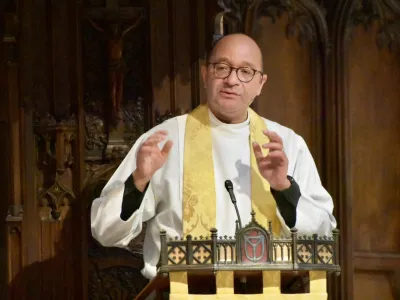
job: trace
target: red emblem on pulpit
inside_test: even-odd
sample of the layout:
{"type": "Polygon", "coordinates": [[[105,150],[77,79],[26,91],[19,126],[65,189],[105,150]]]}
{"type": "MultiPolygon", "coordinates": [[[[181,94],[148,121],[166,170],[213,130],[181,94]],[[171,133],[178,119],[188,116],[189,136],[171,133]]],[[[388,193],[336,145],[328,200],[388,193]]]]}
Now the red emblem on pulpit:
{"type": "Polygon", "coordinates": [[[260,230],[252,229],[245,232],[242,237],[242,243],[241,247],[242,251],[242,263],[266,263],[268,260],[268,239],[264,232],[260,230]]]}

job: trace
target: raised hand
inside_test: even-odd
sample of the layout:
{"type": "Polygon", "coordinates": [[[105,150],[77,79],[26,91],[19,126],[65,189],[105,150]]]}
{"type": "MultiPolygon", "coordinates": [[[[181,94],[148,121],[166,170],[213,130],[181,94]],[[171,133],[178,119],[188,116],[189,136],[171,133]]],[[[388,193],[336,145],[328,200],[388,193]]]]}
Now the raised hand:
{"type": "Polygon", "coordinates": [[[160,142],[164,141],[168,134],[168,131],[160,130],[151,135],[140,147],[138,150],[137,156],[136,169],[133,174],[135,185],[138,190],[143,191],[150,180],[156,171],[162,167],[165,163],[167,159],[173,144],[170,140],[166,142],[164,146],[161,150],[158,146],[160,142]]]}
{"type": "Polygon", "coordinates": [[[253,144],[253,148],[257,162],[258,167],[261,175],[269,182],[271,188],[275,190],[280,191],[289,188],[291,184],[287,177],[288,165],[288,159],[286,155],[283,150],[283,142],[280,136],[276,133],[271,131],[266,130],[262,132],[269,138],[270,142],[261,146],[269,150],[268,154],[264,157],[261,148],[259,144],[255,142],[253,144]]]}

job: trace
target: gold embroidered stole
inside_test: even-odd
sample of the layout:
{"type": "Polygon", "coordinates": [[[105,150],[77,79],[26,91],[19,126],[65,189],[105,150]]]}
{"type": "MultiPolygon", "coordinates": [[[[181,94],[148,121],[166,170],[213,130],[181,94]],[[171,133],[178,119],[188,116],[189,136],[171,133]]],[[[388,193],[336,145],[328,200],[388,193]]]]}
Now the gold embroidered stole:
{"type": "MultiPolygon", "coordinates": [[[[184,147],[183,188],[183,233],[185,237],[190,234],[194,237],[204,236],[209,236],[211,229],[216,227],[216,198],[211,128],[209,117],[208,106],[203,104],[188,114],[186,125],[184,147]]],[[[263,130],[267,129],[264,121],[259,115],[249,108],[250,120],[250,136],[249,141],[251,157],[251,194],[252,208],[256,214],[256,220],[264,227],[268,230],[268,221],[272,221],[274,234],[280,235],[281,226],[276,214],[276,203],[271,193],[269,183],[260,175],[251,142],[256,141],[261,145],[268,143],[269,139],[263,134],[263,130]]],[[[263,149],[264,156],[268,153],[268,149],[263,149]]]]}

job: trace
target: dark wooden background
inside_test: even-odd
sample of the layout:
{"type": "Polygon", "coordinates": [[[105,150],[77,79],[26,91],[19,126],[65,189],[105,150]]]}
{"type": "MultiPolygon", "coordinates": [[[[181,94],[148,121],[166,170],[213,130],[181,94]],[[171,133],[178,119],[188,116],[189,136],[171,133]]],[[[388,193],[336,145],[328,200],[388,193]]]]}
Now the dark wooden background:
{"type": "Polygon", "coordinates": [[[335,199],[335,212],[341,233],[341,254],[342,276],[328,280],[331,299],[400,300],[400,135],[400,1],[396,0],[284,0],[262,1],[170,0],[80,0],[7,0],[0,3],[0,32],[2,37],[0,73],[0,141],[0,187],[1,191],[0,214],[4,221],[0,229],[0,295],[2,299],[130,299],[147,283],[141,276],[141,239],[132,242],[131,251],[101,247],[90,237],[89,220],[90,205],[137,137],[146,130],[170,117],[187,112],[204,100],[200,72],[206,50],[211,44],[216,15],[227,9],[225,27],[229,31],[241,31],[252,35],[261,46],[269,79],[261,96],[256,100],[255,109],[262,115],[292,128],[306,140],[316,161],[325,186],[335,199]],[[127,28],[140,13],[145,18],[124,37],[124,59],[127,66],[124,83],[123,111],[124,125],[114,128],[109,116],[107,47],[105,35],[94,28],[89,20],[95,20],[97,25],[107,28],[107,14],[113,11],[113,3],[121,9],[116,15],[127,28]]]}

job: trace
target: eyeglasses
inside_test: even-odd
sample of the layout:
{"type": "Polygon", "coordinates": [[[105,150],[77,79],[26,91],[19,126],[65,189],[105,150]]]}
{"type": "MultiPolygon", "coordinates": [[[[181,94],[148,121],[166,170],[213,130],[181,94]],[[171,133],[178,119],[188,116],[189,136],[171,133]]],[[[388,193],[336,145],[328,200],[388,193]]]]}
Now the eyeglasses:
{"type": "Polygon", "coordinates": [[[262,75],[264,74],[260,71],[256,70],[249,67],[242,67],[236,68],[229,65],[225,63],[210,63],[207,65],[212,65],[214,74],[217,78],[224,79],[230,76],[232,70],[235,70],[237,74],[238,79],[242,82],[246,83],[251,81],[254,77],[257,72],[262,75]]]}

